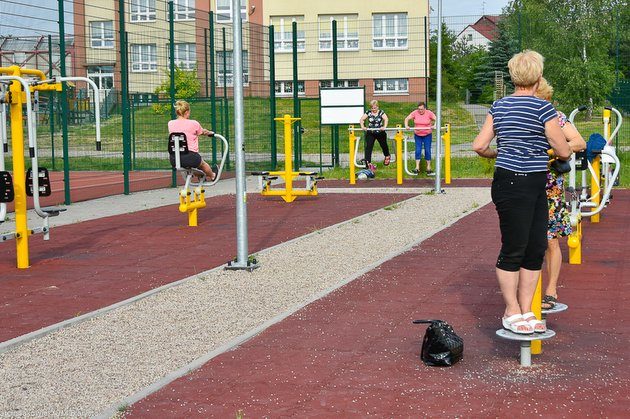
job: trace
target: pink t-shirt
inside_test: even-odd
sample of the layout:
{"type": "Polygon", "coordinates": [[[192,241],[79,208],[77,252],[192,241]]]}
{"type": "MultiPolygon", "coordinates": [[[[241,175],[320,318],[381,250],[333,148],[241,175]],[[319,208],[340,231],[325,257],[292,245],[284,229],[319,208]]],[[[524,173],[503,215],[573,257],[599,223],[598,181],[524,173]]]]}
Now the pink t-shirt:
{"type": "Polygon", "coordinates": [[[198,121],[187,119],[180,118],[173,120],[169,121],[168,124],[169,133],[180,132],[186,134],[187,141],[189,150],[195,152],[199,152],[199,147],[198,136],[202,134],[203,129],[198,121]]]}
{"type": "MultiPolygon", "coordinates": [[[[429,110],[425,110],[423,114],[420,114],[419,110],[417,109],[410,113],[408,117],[412,118],[415,126],[426,127],[432,126],[433,122],[436,118],[435,114],[429,110]]],[[[423,136],[430,134],[433,130],[429,129],[424,129],[418,129],[414,131],[416,135],[423,136]]]]}

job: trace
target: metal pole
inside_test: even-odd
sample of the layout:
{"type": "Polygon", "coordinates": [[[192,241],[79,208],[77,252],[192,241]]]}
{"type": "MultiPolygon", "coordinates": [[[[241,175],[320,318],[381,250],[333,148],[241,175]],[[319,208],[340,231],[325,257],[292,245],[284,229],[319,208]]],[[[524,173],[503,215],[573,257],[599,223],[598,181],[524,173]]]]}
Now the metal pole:
{"type": "Polygon", "coordinates": [[[121,86],[122,122],[123,146],[123,164],[124,186],[124,194],[128,195],[130,192],[129,173],[131,164],[131,148],[130,117],[129,90],[128,79],[128,41],[125,29],[125,0],[119,0],[119,28],[120,50],[121,86]]]}
{"type": "MultiPolygon", "coordinates": [[[[169,0],[168,5],[169,33],[169,70],[170,84],[169,88],[170,104],[170,111],[171,119],[176,119],[175,104],[176,87],[175,84],[175,57],[174,59],[175,51],[174,26],[174,5],[172,0],[169,0]]],[[[174,167],[171,172],[171,187],[177,187],[177,175],[176,170],[174,167]]]]}
{"type": "MultiPolygon", "coordinates": [[[[68,128],[68,111],[67,86],[65,82],[62,82],[61,100],[61,119],[63,148],[64,176],[64,201],[66,205],[71,205],[70,186],[69,161],[68,128]]],[[[64,0],[58,0],[59,27],[60,67],[60,74],[62,77],[66,77],[66,64],[65,31],[64,8],[64,0]]]]}
{"type": "MultiPolygon", "coordinates": [[[[292,69],[293,91],[293,100],[294,118],[300,118],[299,112],[298,83],[298,69],[297,46],[297,22],[293,21],[292,24],[292,61],[293,65],[292,69]]],[[[294,161],[293,166],[298,169],[300,168],[299,155],[299,144],[298,144],[300,137],[299,133],[300,131],[300,123],[296,122],[294,129],[294,148],[293,146],[294,161]]],[[[292,156],[285,156],[285,160],[292,158],[292,156]]]]}
{"type": "Polygon", "coordinates": [[[244,151],[245,147],[244,140],[244,115],[243,92],[242,43],[242,23],[240,13],[240,0],[232,0],[233,50],[233,84],[234,106],[235,145],[236,187],[236,217],[237,239],[237,255],[236,262],[232,264],[231,268],[244,269],[253,269],[248,263],[247,209],[246,204],[245,161],[244,151]]]}
{"type": "MultiPolygon", "coordinates": [[[[338,51],[337,40],[338,36],[337,29],[337,21],[333,19],[332,24],[332,40],[333,62],[333,87],[338,87],[338,51]]],[[[339,157],[339,129],[338,125],[332,126],[333,144],[333,166],[340,166],[339,157]]],[[[321,159],[321,153],[320,156],[321,159]]]]}
{"type": "Polygon", "coordinates": [[[269,58],[270,74],[269,78],[270,88],[270,118],[271,140],[271,170],[277,170],[277,135],[275,118],[276,112],[275,80],[275,41],[274,26],[270,25],[268,29],[269,31],[269,58]]]}
{"type": "Polygon", "coordinates": [[[430,33],[428,23],[428,18],[426,15],[424,18],[424,37],[425,45],[424,43],[425,63],[424,68],[425,90],[425,102],[428,107],[429,99],[429,41],[430,33]]]}
{"type": "MultiPolygon", "coordinates": [[[[215,61],[215,49],[214,38],[215,34],[214,21],[214,12],[210,11],[209,14],[209,38],[210,46],[209,44],[210,65],[210,79],[211,87],[210,85],[211,108],[211,128],[213,132],[217,132],[216,95],[216,84],[215,61]]],[[[217,161],[217,145],[216,138],[212,136],[212,161],[215,165],[217,161]]]]}
{"type": "Polygon", "coordinates": [[[435,193],[442,193],[441,184],[441,149],[442,145],[441,134],[441,107],[442,71],[441,67],[442,63],[442,0],[438,0],[438,29],[437,52],[437,61],[436,106],[436,114],[437,136],[435,162],[435,184],[434,189],[435,193]]]}
{"type": "MultiPolygon", "coordinates": [[[[54,91],[49,91],[49,126],[51,141],[51,147],[52,169],[54,172],[55,168],[55,158],[54,135],[54,103],[56,95],[54,91]]],[[[48,50],[49,68],[49,72],[48,77],[51,78],[53,77],[53,64],[52,41],[52,36],[48,34],[48,50]]]]}
{"type": "MultiPolygon", "coordinates": [[[[229,116],[227,86],[227,62],[226,29],[224,26],[222,29],[222,45],[223,49],[222,53],[223,61],[223,100],[224,98],[223,107],[223,116],[222,120],[224,128],[224,137],[229,141],[230,126],[229,125],[229,116]]],[[[226,170],[230,170],[230,164],[229,153],[227,156],[227,160],[225,163],[226,170]]]]}

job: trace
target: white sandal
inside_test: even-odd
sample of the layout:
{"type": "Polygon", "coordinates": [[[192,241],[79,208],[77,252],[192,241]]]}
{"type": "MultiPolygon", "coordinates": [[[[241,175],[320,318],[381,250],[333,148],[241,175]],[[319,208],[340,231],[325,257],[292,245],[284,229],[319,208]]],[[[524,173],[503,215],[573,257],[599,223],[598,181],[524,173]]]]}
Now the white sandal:
{"type": "Polygon", "coordinates": [[[533,312],[529,312],[522,315],[523,319],[532,327],[535,333],[545,333],[547,329],[545,323],[542,321],[537,319],[534,313],[533,312]],[[531,318],[531,320],[525,320],[529,318],[531,318]]]}
{"type": "Polygon", "coordinates": [[[503,316],[502,321],[503,328],[512,332],[516,334],[530,335],[534,333],[534,328],[529,322],[524,320],[522,314],[516,314],[505,318],[503,316]],[[526,331],[522,330],[523,327],[527,327],[526,331]]]}

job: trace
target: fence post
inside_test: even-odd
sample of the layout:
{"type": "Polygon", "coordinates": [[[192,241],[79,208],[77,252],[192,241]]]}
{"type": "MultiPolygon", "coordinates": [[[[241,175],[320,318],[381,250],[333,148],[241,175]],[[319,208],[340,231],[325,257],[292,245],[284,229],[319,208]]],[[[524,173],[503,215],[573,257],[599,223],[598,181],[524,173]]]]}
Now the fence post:
{"type": "Polygon", "coordinates": [[[276,123],[274,119],[276,114],[275,78],[275,41],[274,26],[270,25],[268,29],[269,31],[269,56],[270,74],[269,78],[270,88],[270,117],[271,139],[271,170],[277,170],[277,138],[276,123]]]}
{"type": "Polygon", "coordinates": [[[428,24],[428,19],[426,15],[424,18],[424,39],[425,43],[424,47],[425,57],[424,73],[425,85],[425,102],[428,107],[429,99],[429,53],[428,55],[429,49],[429,40],[430,34],[428,24]]]}
{"type": "MultiPolygon", "coordinates": [[[[293,21],[292,24],[292,51],[293,65],[292,69],[293,83],[293,106],[294,110],[293,115],[294,118],[300,118],[298,91],[298,70],[297,47],[297,22],[293,21]]],[[[298,120],[294,125],[294,160],[293,167],[299,170],[300,164],[299,158],[300,152],[300,145],[301,141],[300,128],[301,122],[298,120]]],[[[285,156],[285,160],[291,158],[291,156],[285,156]]]]}
{"type": "Polygon", "coordinates": [[[123,139],[123,164],[124,186],[124,195],[130,194],[129,179],[130,165],[131,161],[130,120],[129,90],[128,79],[128,41],[125,29],[125,0],[119,0],[118,4],[119,10],[119,28],[120,50],[121,80],[122,129],[123,139]]]}
{"type": "MultiPolygon", "coordinates": [[[[68,125],[68,105],[67,86],[65,82],[62,82],[61,101],[61,124],[62,130],[64,174],[64,201],[67,206],[71,204],[70,184],[69,165],[68,125]]],[[[61,77],[66,77],[66,54],[65,37],[64,0],[58,0],[59,30],[60,65],[60,73],[61,77]]]]}
{"type": "MultiPolygon", "coordinates": [[[[56,95],[54,91],[50,91],[49,94],[49,126],[51,141],[51,148],[52,170],[55,171],[55,159],[54,136],[54,103],[56,95]]],[[[48,37],[48,49],[49,71],[48,77],[51,78],[53,77],[53,65],[52,42],[52,37],[49,33],[48,37]]]]}
{"type": "MultiPolygon", "coordinates": [[[[222,29],[223,65],[223,96],[224,102],[223,107],[223,111],[224,133],[225,131],[224,137],[229,141],[229,131],[230,127],[229,120],[229,109],[228,105],[227,84],[227,54],[226,33],[225,26],[222,29]]],[[[226,170],[230,170],[230,164],[229,153],[228,153],[225,164],[226,170]]]]}
{"type": "MultiPolygon", "coordinates": [[[[174,24],[174,5],[172,0],[168,0],[168,7],[169,31],[169,70],[170,84],[169,88],[170,106],[170,111],[171,119],[176,119],[175,104],[176,87],[175,84],[175,61],[174,57],[175,53],[174,24]]],[[[172,167],[171,174],[171,187],[177,187],[177,176],[176,169],[172,167]]]]}
{"type": "MultiPolygon", "coordinates": [[[[209,36],[210,72],[210,79],[211,87],[210,85],[211,108],[211,130],[216,133],[217,129],[216,100],[216,88],[215,65],[215,51],[214,36],[215,32],[214,23],[214,11],[209,11],[209,30],[210,38],[209,36]]],[[[216,138],[212,136],[212,161],[214,165],[217,161],[217,145],[216,138]]],[[[206,68],[206,78],[207,76],[207,70],[206,68]]]]}
{"type": "MultiPolygon", "coordinates": [[[[338,87],[338,65],[337,26],[337,21],[332,19],[332,47],[333,55],[332,53],[333,61],[333,87],[338,87]]],[[[333,166],[340,166],[339,147],[339,129],[338,125],[332,126],[333,144],[333,166]]]]}

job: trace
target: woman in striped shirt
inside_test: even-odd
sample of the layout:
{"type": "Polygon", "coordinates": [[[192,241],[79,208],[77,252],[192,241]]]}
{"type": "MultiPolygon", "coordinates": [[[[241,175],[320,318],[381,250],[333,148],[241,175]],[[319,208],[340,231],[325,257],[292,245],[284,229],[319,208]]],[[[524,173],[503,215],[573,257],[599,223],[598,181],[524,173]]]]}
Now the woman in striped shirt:
{"type": "Polygon", "coordinates": [[[496,158],[495,170],[491,193],[499,218],[502,244],[496,265],[496,273],[506,306],[502,321],[503,327],[515,333],[522,334],[542,333],[546,331],[545,325],[530,311],[547,244],[546,236],[548,216],[547,201],[545,189],[548,157],[547,151],[551,146],[558,158],[565,160],[570,157],[571,151],[560,128],[556,111],[550,102],[534,97],[543,72],[543,57],[535,51],[525,51],[513,56],[508,63],[509,72],[515,88],[514,94],[495,101],[491,107],[481,131],[474,141],[473,148],[481,157],[496,158]],[[498,141],[496,150],[489,147],[495,135],[498,141]]]}

